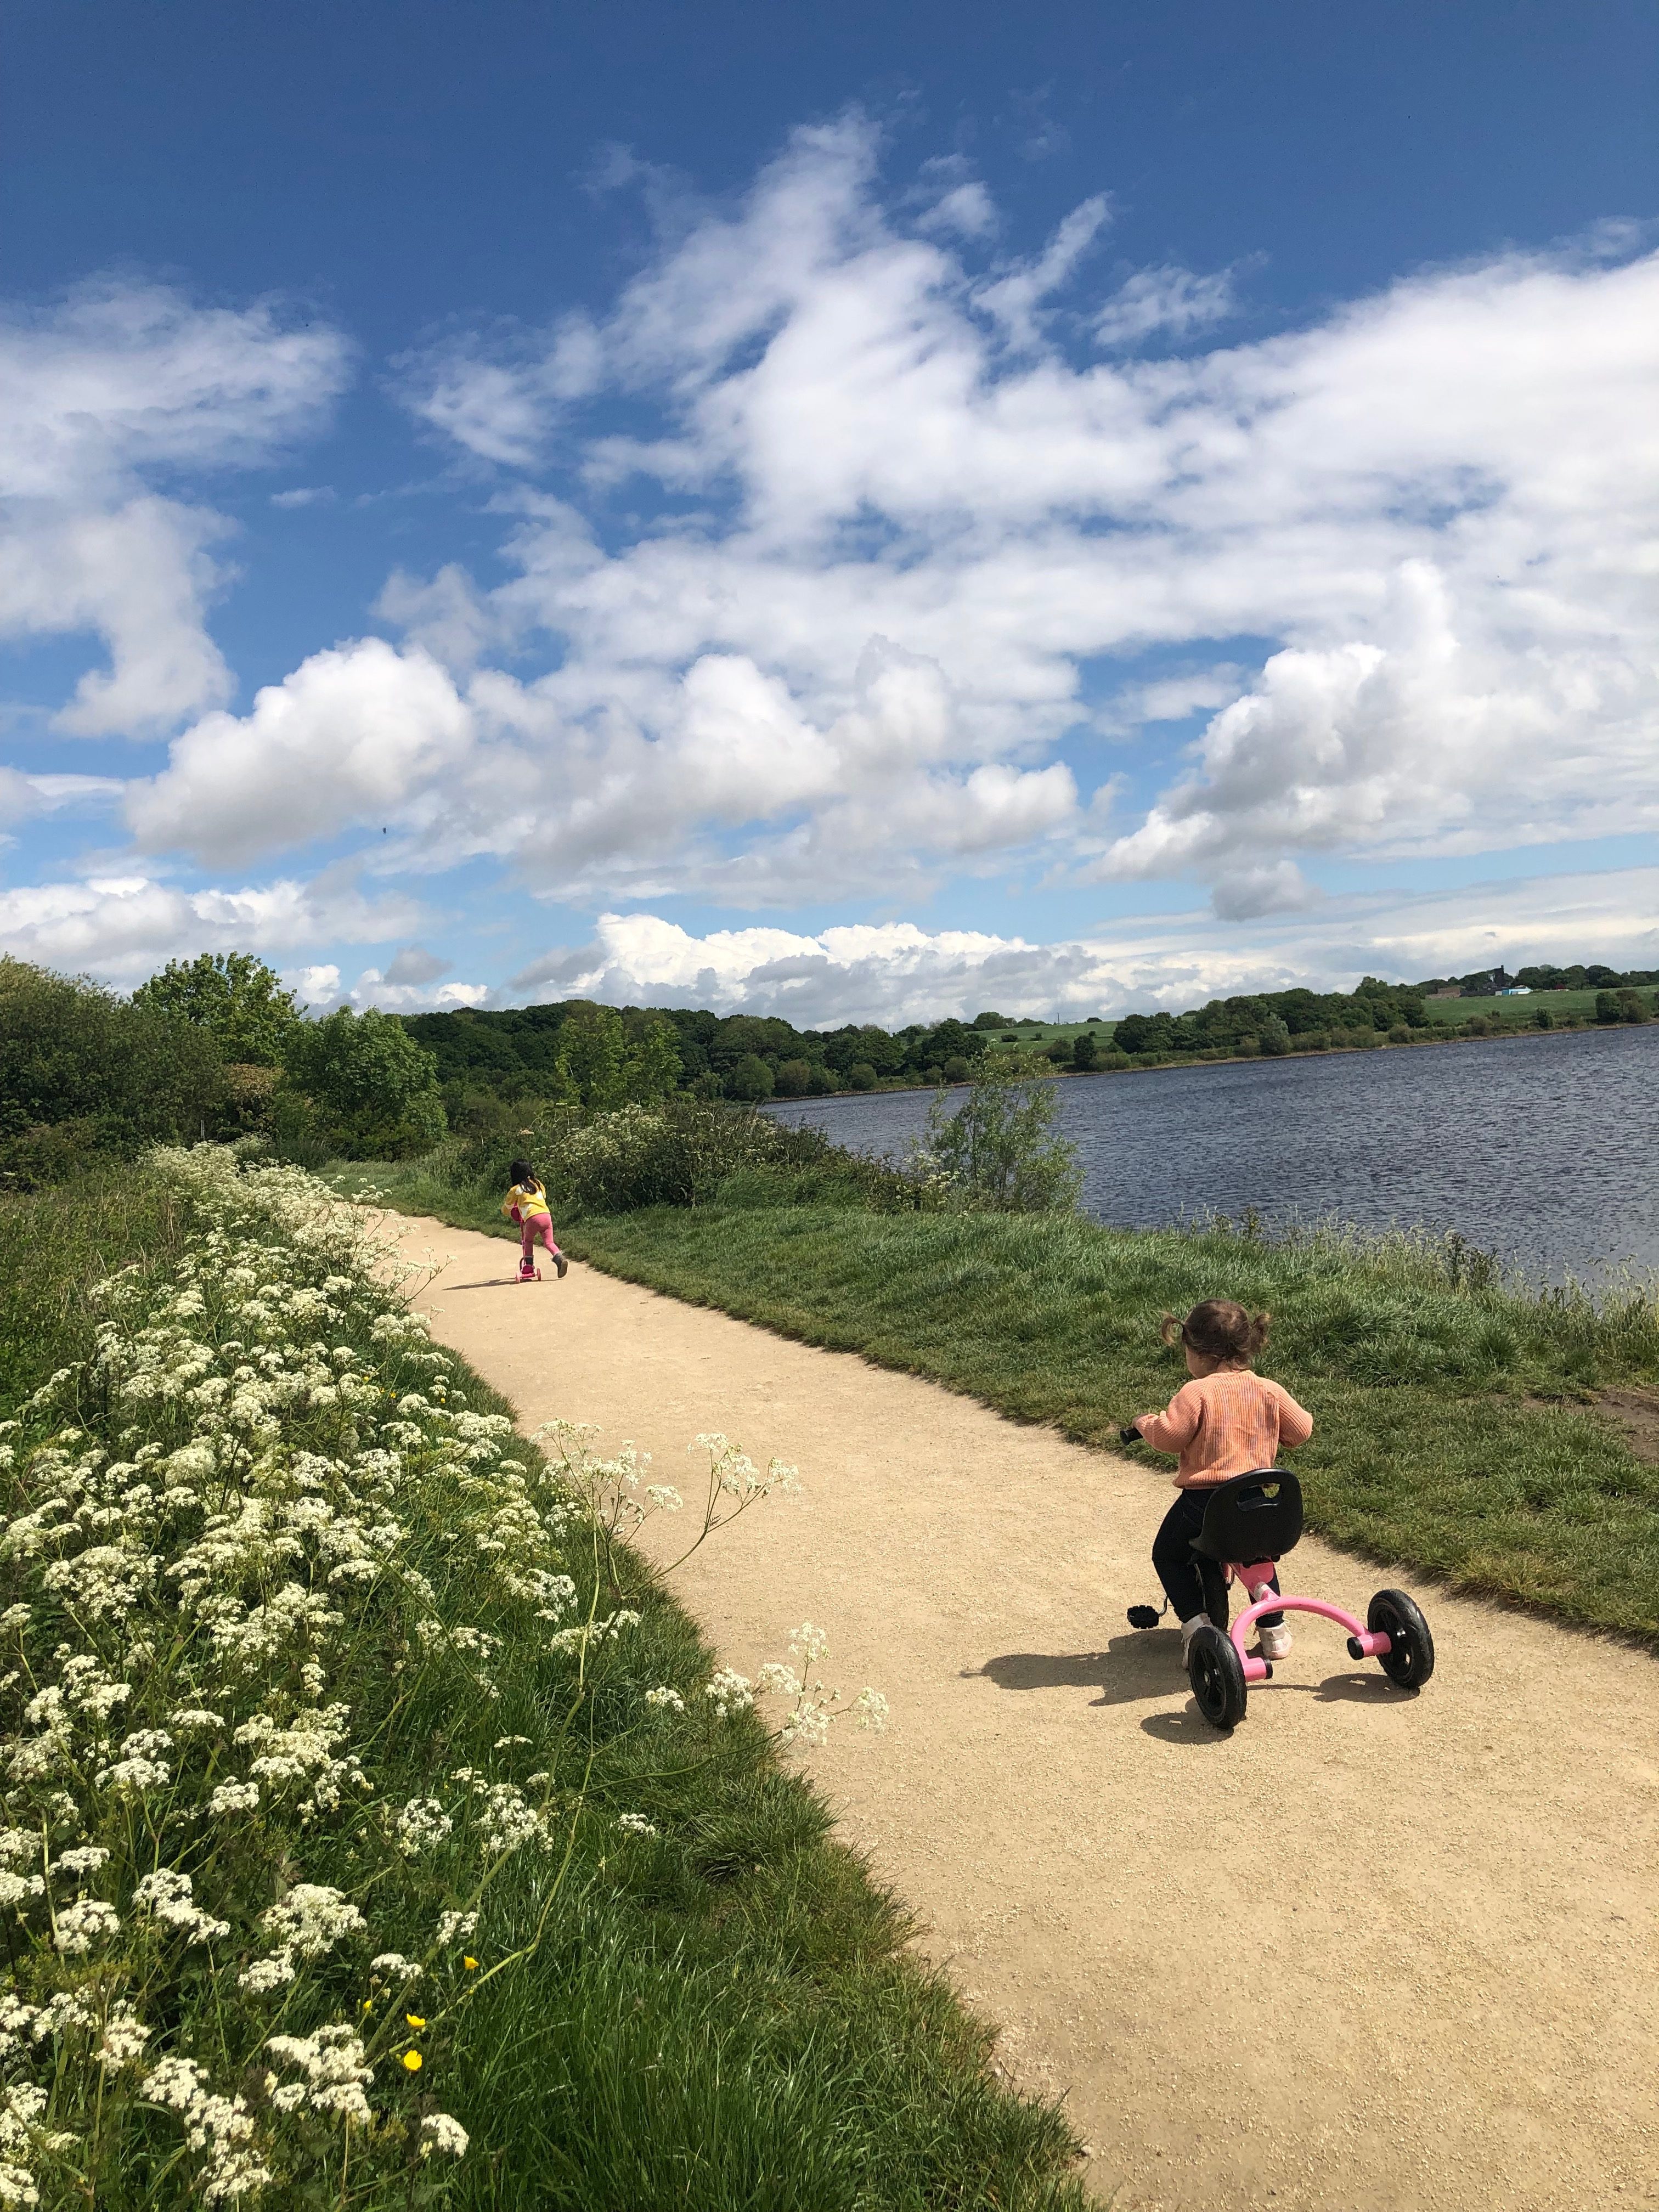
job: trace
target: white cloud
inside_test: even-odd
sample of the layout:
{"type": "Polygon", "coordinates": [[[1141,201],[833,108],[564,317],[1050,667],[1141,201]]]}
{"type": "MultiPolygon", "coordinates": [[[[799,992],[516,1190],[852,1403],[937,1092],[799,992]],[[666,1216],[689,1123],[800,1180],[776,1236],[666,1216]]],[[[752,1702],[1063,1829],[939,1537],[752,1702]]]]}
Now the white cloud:
{"type": "Polygon", "coordinates": [[[140,872],[0,890],[0,951],[56,969],[90,973],[127,987],[141,981],[171,957],[191,957],[205,951],[243,950],[271,956],[336,939],[358,943],[384,942],[410,934],[420,919],[413,902],[393,894],[371,899],[337,871],[306,883],[283,878],[258,886],[185,890],[140,872]]]}
{"type": "Polygon", "coordinates": [[[336,497],[335,490],[330,486],[295,487],[270,495],[270,505],[281,510],[295,510],[312,506],[333,504],[336,497]]]}
{"type": "Polygon", "coordinates": [[[1209,998],[1299,985],[1348,989],[1367,971],[1407,981],[1486,963],[1600,957],[1619,967],[1659,967],[1659,868],[1474,885],[1455,892],[1330,900],[1292,922],[1261,922],[1251,934],[1198,914],[1109,927],[1085,939],[1044,945],[979,932],[927,932],[911,924],[831,928],[809,934],[770,927],[717,932],[698,937],[654,915],[601,915],[592,944],[550,952],[515,976],[501,1003],[588,995],[612,1004],[685,1006],[781,1015],[803,1028],[871,1021],[893,1027],[991,1009],[1012,1016],[1073,1018],[1195,1006],[1209,998]]]}
{"type": "Polygon", "coordinates": [[[1230,270],[1200,275],[1179,266],[1165,265],[1134,272],[1094,319],[1093,329],[1097,343],[1107,348],[1131,348],[1163,331],[1178,341],[1231,316],[1236,310],[1234,273],[1230,270]]]}
{"type": "Polygon", "coordinates": [[[0,316],[0,633],[29,635],[88,629],[101,634],[112,655],[110,671],[85,677],[57,725],[69,735],[148,735],[228,696],[229,674],[204,628],[204,611],[219,574],[208,550],[228,529],[222,517],[150,489],[152,475],[254,466],[321,423],[344,378],[348,349],[325,326],[286,327],[270,307],[201,310],[166,288],[106,280],[77,291],[51,312],[0,316]]]}
{"type": "MultiPolygon", "coordinates": [[[[977,274],[940,224],[922,239],[879,191],[876,133],[855,116],[799,133],[736,206],[689,210],[594,329],[605,386],[659,407],[659,435],[569,445],[603,483],[625,471],[710,502],[604,551],[570,506],[529,498],[506,548],[522,574],[491,593],[447,571],[441,592],[402,586],[427,642],[487,655],[490,621],[523,652],[542,634],[556,641],[557,672],[530,684],[481,677],[473,692],[551,772],[536,841],[584,895],[658,896],[682,866],[702,895],[781,902],[865,888],[883,824],[899,891],[974,846],[968,787],[995,768],[1029,780],[1071,724],[1115,735],[1206,706],[1222,709],[1200,749],[1103,863],[1108,873],[1227,878],[1231,900],[1288,891],[1298,854],[1453,853],[1583,836],[1653,819],[1659,680],[1649,641],[1651,545],[1659,529],[1659,257],[1512,253],[1413,277],[1287,336],[1177,359],[1077,364],[1057,345],[1044,302],[1061,299],[1121,344],[1163,330],[1187,340],[1228,305],[1231,276],[1146,270],[1091,305],[1079,258],[1106,215],[1103,196],[1085,202],[1034,261],[977,274]],[[949,723],[939,750],[896,787],[886,755],[844,745],[873,641],[933,672],[949,723]],[[1152,647],[1181,649],[1212,675],[1145,681],[1082,706],[1082,674],[1152,647]],[[720,670],[744,698],[714,716],[696,698],[720,670]],[[755,835],[731,851],[733,791],[753,793],[755,835]],[[1238,638],[1279,641],[1255,672],[1236,665],[1238,638]]],[[[1085,835],[1054,781],[1036,835],[1085,835]]],[[[1022,849],[1006,809],[985,852],[1022,849]]]]}
{"type": "Polygon", "coordinates": [[[361,1011],[371,1007],[390,1012],[447,1012],[483,1004],[491,996],[488,986],[451,981],[433,988],[428,982],[397,982],[390,969],[385,975],[371,967],[364,970],[345,1000],[361,1011]]]}
{"type": "Polygon", "coordinates": [[[210,864],[235,863],[396,813],[406,798],[463,759],[471,744],[471,717],[445,671],[418,649],[400,653],[380,640],[370,639],[314,655],[283,683],[260,690],[249,716],[212,714],[173,742],[168,767],[159,777],[129,787],[126,813],[142,848],[187,852],[210,864]]]}

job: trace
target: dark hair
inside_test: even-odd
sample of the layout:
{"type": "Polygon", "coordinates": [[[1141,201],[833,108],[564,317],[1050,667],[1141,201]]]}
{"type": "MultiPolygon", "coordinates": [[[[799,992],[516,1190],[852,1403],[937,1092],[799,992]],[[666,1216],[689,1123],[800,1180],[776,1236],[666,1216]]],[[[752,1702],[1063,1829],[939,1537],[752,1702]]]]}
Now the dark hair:
{"type": "Polygon", "coordinates": [[[1194,1306],[1182,1322],[1168,1312],[1164,1316],[1160,1333],[1166,1345],[1180,1344],[1203,1357],[1221,1361],[1249,1362],[1267,1343],[1271,1316],[1267,1311],[1252,1316],[1242,1305],[1229,1299],[1210,1299],[1194,1306]]]}
{"type": "Polygon", "coordinates": [[[523,1186],[533,1184],[539,1188],[539,1182],[528,1161],[521,1158],[517,1158],[509,1163],[508,1173],[514,1186],[523,1186]]]}

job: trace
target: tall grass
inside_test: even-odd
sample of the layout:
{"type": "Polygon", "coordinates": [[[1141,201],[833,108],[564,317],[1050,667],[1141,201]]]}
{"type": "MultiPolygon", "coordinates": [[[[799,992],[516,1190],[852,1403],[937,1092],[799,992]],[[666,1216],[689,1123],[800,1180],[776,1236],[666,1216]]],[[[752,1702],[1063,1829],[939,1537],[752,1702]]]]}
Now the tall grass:
{"type": "Polygon", "coordinates": [[[42,1335],[8,1340],[13,1423],[0,1437],[0,1608],[10,1656],[0,1697],[8,1779],[1,1835],[13,1974],[0,2015],[0,2173],[15,2201],[119,2212],[205,2200],[340,2207],[639,2208],[1081,2207],[1059,2113],[1006,2094],[988,2071],[986,2033],[904,1949],[904,1916],[834,1837],[825,1806],[785,1765],[747,1690],[715,1674],[693,1624],[636,1553],[600,1540],[593,1499],[633,1493],[633,1473],[565,1437],[550,1464],[512,1430],[503,1403],[405,1312],[360,1223],[291,1170],[238,1177],[222,1153],[144,1170],[105,1232],[131,1268],[93,1297],[79,1265],[97,1228],[52,1194],[5,1214],[6,1257],[40,1287],[13,1297],[42,1335]],[[161,1873],[173,1887],[172,1917],[144,1897],[161,1873]]]}

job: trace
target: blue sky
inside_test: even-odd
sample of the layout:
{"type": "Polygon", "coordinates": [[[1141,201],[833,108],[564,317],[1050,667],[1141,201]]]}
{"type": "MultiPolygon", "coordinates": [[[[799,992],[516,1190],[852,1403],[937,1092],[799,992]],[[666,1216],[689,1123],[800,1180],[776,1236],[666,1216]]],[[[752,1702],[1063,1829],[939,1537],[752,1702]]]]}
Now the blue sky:
{"type": "Polygon", "coordinates": [[[509,1003],[567,994],[896,1020],[951,1010],[1111,1012],[1267,982],[1460,970],[1498,955],[1659,963],[1651,588],[1659,520],[1658,31],[1637,6],[1102,9],[423,6],[246,10],[175,3],[19,7],[3,93],[6,441],[0,586],[0,948],[131,984],[167,957],[234,945],[264,952],[319,1005],[509,1003]]]}

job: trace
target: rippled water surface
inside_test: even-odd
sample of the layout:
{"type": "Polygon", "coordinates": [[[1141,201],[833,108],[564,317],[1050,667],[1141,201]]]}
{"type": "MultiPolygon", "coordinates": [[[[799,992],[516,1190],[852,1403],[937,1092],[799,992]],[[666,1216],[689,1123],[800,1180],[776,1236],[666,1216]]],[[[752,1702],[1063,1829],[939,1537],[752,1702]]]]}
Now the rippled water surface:
{"type": "MultiPolygon", "coordinates": [[[[1237,1217],[1253,1206],[1270,1225],[1333,1214],[1370,1227],[1419,1224],[1436,1231],[1454,1231],[1534,1273],[1601,1278],[1624,1262],[1659,1270],[1659,1024],[1613,1030],[1067,1079],[1060,1084],[1057,1129],[1078,1146],[1085,1173],[1085,1207],[1102,1219],[1127,1225],[1159,1225],[1210,1210],[1237,1217]]],[[[781,1120],[819,1124],[840,1143],[866,1152],[902,1154],[926,1121],[931,1094],[908,1092],[797,1102],[771,1109],[781,1120]]]]}

